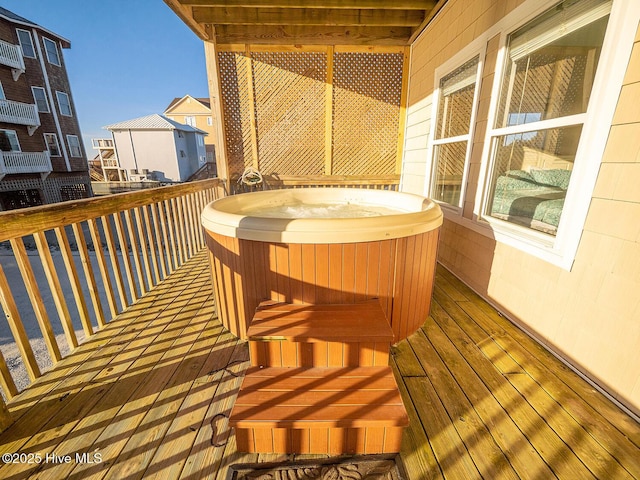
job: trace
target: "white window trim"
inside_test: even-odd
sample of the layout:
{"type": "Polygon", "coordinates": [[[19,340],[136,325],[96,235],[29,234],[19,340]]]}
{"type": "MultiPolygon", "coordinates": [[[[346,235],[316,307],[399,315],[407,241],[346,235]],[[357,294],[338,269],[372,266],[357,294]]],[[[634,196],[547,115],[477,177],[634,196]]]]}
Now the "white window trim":
{"type": "Polygon", "coordinates": [[[47,146],[47,150],[49,151],[50,156],[55,157],[61,157],[62,155],[62,151],[60,147],[60,142],[59,142],[57,134],[52,132],[47,132],[42,135],[45,139],[45,145],[47,146]],[[57,147],[58,151],[58,155],[54,155],[49,148],[49,145],[45,138],[49,135],[52,135],[55,140],[57,147]]]}
{"type": "Polygon", "coordinates": [[[58,108],[61,116],[73,117],[73,111],[71,105],[71,100],[69,95],[65,92],[60,91],[56,91],[56,97],[58,104],[58,108]],[[62,95],[66,96],[67,100],[67,104],[69,105],[69,109],[70,113],[68,114],[62,112],[60,97],[62,95]]]}
{"type": "Polygon", "coordinates": [[[18,135],[17,134],[16,130],[6,129],[0,129],[0,131],[5,132],[10,132],[14,134],[16,142],[18,146],[18,150],[10,150],[13,152],[22,152],[22,151],[18,135]]]}
{"type": "Polygon", "coordinates": [[[433,146],[467,140],[467,147],[464,163],[460,197],[458,207],[444,202],[436,201],[442,208],[461,215],[463,209],[475,129],[484,63],[484,59],[486,55],[486,41],[474,41],[460,52],[435,69],[434,86],[431,119],[431,126],[429,134],[427,156],[428,154],[427,171],[425,177],[425,196],[431,196],[433,178],[435,166],[435,150],[433,146]],[[468,134],[436,140],[435,136],[437,125],[440,94],[440,79],[477,56],[479,60],[475,84],[475,88],[469,130],[468,134]]]}
{"type": "Polygon", "coordinates": [[[36,55],[36,48],[33,37],[31,34],[32,33],[28,30],[20,29],[16,29],[16,32],[20,31],[25,32],[28,34],[31,42],[31,48],[34,53],[34,55],[32,56],[25,54],[22,42],[19,34],[17,32],[18,39],[21,49],[23,56],[27,58],[37,58],[36,55]]]}
{"type": "Polygon", "coordinates": [[[47,58],[48,63],[53,64],[51,65],[61,66],[61,63],[60,52],[58,48],[57,42],[54,41],[48,38],[43,36],[43,39],[45,54],[47,58]],[[49,42],[53,45],[55,49],[58,62],[57,63],[51,60],[49,53],[49,51],[47,48],[47,42],[49,42]]]}
{"type": "Polygon", "coordinates": [[[69,150],[70,156],[74,158],[82,158],[82,149],[80,144],[79,137],[76,135],[67,134],[66,137],[69,150]],[[78,150],[79,155],[74,155],[72,145],[70,141],[70,138],[74,138],[77,142],[78,150]]]}
{"type": "Polygon", "coordinates": [[[35,90],[41,90],[43,93],[44,99],[47,109],[46,111],[38,109],[38,113],[50,113],[51,111],[48,100],[46,91],[44,87],[36,86],[32,86],[31,88],[32,90],[32,94],[37,108],[37,101],[35,93],[35,90]]]}
{"type": "MultiPolygon", "coordinates": [[[[557,234],[555,238],[533,230],[483,215],[487,201],[490,175],[491,138],[496,135],[496,130],[487,127],[482,154],[482,165],[475,202],[474,221],[462,221],[475,230],[489,235],[499,241],[568,270],[572,267],[580,241],[618,99],[621,90],[610,86],[622,86],[640,18],[640,2],[614,1],[604,41],[588,110],[585,116],[580,142],[576,155],[576,161],[557,234]]],[[[497,27],[501,31],[500,43],[491,95],[492,100],[488,116],[488,125],[495,125],[499,94],[505,63],[507,35],[539,14],[556,4],[559,0],[529,0],[491,29],[495,36],[497,27]]],[[[482,36],[487,40],[493,36],[488,33],[482,36]]],[[[532,124],[527,124],[528,130],[532,124]]]]}

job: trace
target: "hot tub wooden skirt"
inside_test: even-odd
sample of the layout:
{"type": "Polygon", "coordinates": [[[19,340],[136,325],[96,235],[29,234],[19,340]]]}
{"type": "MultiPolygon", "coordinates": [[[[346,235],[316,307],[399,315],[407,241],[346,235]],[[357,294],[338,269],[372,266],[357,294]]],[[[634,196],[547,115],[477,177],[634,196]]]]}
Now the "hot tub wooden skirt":
{"type": "Polygon", "coordinates": [[[246,339],[248,325],[258,305],[265,300],[295,304],[351,304],[372,299],[378,299],[395,335],[395,341],[402,340],[417,330],[426,319],[429,313],[435,268],[439,228],[408,237],[357,243],[310,244],[272,243],[227,237],[205,229],[212,267],[214,288],[220,320],[235,336],[246,339]]]}

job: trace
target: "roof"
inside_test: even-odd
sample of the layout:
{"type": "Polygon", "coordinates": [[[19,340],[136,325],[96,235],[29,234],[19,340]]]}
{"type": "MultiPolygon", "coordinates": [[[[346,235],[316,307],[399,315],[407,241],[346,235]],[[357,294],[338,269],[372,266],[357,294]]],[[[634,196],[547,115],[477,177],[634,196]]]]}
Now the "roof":
{"type": "Polygon", "coordinates": [[[125,121],[112,124],[102,127],[108,130],[176,130],[206,134],[206,132],[191,126],[174,121],[160,114],[154,114],[125,121]]]}
{"type": "Polygon", "coordinates": [[[209,98],[199,97],[193,97],[187,94],[188,95],[186,95],[182,97],[177,97],[173,99],[169,105],[165,108],[165,112],[167,111],[183,100],[187,97],[190,97],[197,101],[203,105],[207,108],[211,108],[210,104],[210,100],[209,98]]]}
{"type": "Polygon", "coordinates": [[[70,41],[67,39],[17,14],[0,6],[0,17],[1,17],[13,23],[16,23],[21,25],[39,29],[51,36],[52,36],[59,40],[64,48],[70,48],[70,41]]]}
{"type": "Polygon", "coordinates": [[[229,45],[235,44],[332,45],[410,45],[447,0],[230,0],[163,0],[202,40],[215,40],[218,44],[229,45]]]}

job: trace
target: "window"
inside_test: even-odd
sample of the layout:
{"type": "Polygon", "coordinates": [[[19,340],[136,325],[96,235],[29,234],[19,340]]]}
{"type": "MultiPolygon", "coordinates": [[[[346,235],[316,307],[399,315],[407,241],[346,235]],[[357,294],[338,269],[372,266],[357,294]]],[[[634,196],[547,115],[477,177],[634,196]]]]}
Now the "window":
{"type": "Polygon", "coordinates": [[[68,94],[64,93],[65,92],[56,91],[57,100],[61,114],[67,116],[72,116],[70,101],[68,94]]]}
{"type": "Polygon", "coordinates": [[[16,132],[13,130],[0,130],[0,150],[7,152],[20,152],[21,149],[16,132]]]}
{"type": "Polygon", "coordinates": [[[46,55],[49,63],[59,66],[61,66],[61,64],[56,42],[53,41],[47,38],[43,37],[46,55]]]}
{"type": "Polygon", "coordinates": [[[0,100],[6,100],[6,98],[3,87],[1,81],[0,83],[0,100]]]}
{"type": "Polygon", "coordinates": [[[54,156],[58,157],[61,156],[61,153],[58,141],[58,136],[54,133],[44,133],[44,137],[50,156],[54,156]]]}
{"type": "Polygon", "coordinates": [[[476,84],[479,68],[479,57],[477,56],[440,79],[439,88],[433,146],[433,156],[430,195],[435,200],[457,207],[461,207],[463,180],[466,173],[471,146],[470,137],[470,130],[475,102],[476,90],[476,84]]]}
{"type": "Polygon", "coordinates": [[[213,117],[209,116],[207,118],[207,124],[208,126],[212,126],[213,124],[212,118],[213,117]]]}
{"type": "Polygon", "coordinates": [[[195,116],[185,116],[185,124],[189,125],[190,126],[195,127],[196,123],[196,119],[195,116]]]}
{"type": "Polygon", "coordinates": [[[574,167],[580,160],[576,156],[609,16],[611,2],[606,0],[566,0],[518,29],[508,36],[508,46],[498,102],[495,123],[489,134],[491,150],[489,188],[484,215],[552,236],[556,236],[564,208],[574,167]]]}
{"type": "Polygon", "coordinates": [[[32,38],[30,32],[26,30],[16,29],[19,41],[22,51],[24,57],[32,58],[36,58],[36,56],[32,38]]]}
{"type": "Polygon", "coordinates": [[[82,157],[82,153],[78,137],[75,135],[66,135],[66,137],[71,157],[82,157]]]}
{"type": "Polygon", "coordinates": [[[204,136],[200,134],[196,134],[197,142],[198,146],[204,147],[204,136]]]}
{"type": "Polygon", "coordinates": [[[36,86],[32,87],[31,86],[34,99],[39,113],[49,113],[50,111],[45,90],[43,87],[34,87],[36,86]]]}

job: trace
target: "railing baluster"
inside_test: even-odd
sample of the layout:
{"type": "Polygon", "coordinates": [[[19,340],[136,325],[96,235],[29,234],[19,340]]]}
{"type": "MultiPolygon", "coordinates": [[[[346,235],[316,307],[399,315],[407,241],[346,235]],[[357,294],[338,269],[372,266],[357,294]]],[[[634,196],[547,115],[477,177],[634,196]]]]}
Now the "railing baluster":
{"type": "Polygon", "coordinates": [[[151,218],[153,223],[154,229],[158,260],[160,265],[161,279],[165,279],[167,276],[167,271],[165,263],[166,257],[164,250],[164,246],[162,241],[161,232],[161,225],[159,225],[159,221],[160,221],[157,210],[160,208],[160,203],[156,203],[154,204],[150,204],[151,212],[151,218]]]}
{"type": "Polygon", "coordinates": [[[138,247],[138,243],[136,239],[135,230],[133,226],[133,221],[130,209],[123,212],[125,218],[127,233],[132,253],[140,290],[140,297],[144,296],[148,292],[144,279],[144,274],[140,257],[140,252],[138,247]]]}
{"type": "Polygon", "coordinates": [[[172,216],[174,221],[172,227],[175,228],[176,242],[178,249],[178,262],[177,266],[182,265],[184,262],[186,257],[184,237],[184,225],[180,207],[180,200],[176,198],[171,199],[172,211],[172,216]]]}
{"type": "Polygon", "coordinates": [[[189,245],[189,257],[191,258],[197,250],[194,223],[194,216],[193,195],[189,194],[184,198],[185,218],[187,225],[187,234],[189,245]]]}
{"type": "Polygon", "coordinates": [[[130,305],[126,294],[125,289],[121,266],[118,260],[117,250],[115,242],[115,239],[108,216],[102,216],[101,220],[110,257],[114,276],[121,304],[122,310],[124,310],[130,305]]]}
{"type": "Polygon", "coordinates": [[[77,269],[73,260],[72,254],[67,235],[63,227],[58,227],[54,229],[65,265],[76,304],[80,316],[80,320],[87,338],[93,335],[93,328],[91,323],[85,298],[83,294],[77,269]]]}
{"type": "Polygon", "coordinates": [[[73,223],[72,227],[84,272],[98,326],[101,328],[106,325],[106,323],[98,290],[84,234],[81,224],[73,223]]]}
{"type": "MultiPolygon", "coordinates": [[[[147,250],[148,243],[147,241],[151,242],[151,239],[146,237],[144,233],[144,227],[142,223],[142,218],[139,207],[133,209],[137,234],[142,255],[144,273],[146,277],[148,288],[150,291],[154,284],[150,262],[148,248],[147,250]]],[[[131,232],[135,238],[135,232],[132,230],[131,232]]],[[[140,261],[139,257],[137,261],[140,261]]]]}
{"type": "Polygon", "coordinates": [[[70,312],[64,294],[49,247],[45,232],[37,232],[34,237],[45,275],[51,291],[54,303],[70,349],[73,350],[79,345],[74,330],[70,312]]]}
{"type": "MultiPolygon", "coordinates": [[[[15,396],[19,393],[9,369],[4,356],[0,350],[0,384],[6,396],[9,400],[15,396]]],[[[0,400],[2,400],[2,396],[0,396],[0,400]]]]}
{"type": "Polygon", "coordinates": [[[177,264],[177,260],[176,247],[171,226],[171,220],[168,202],[167,201],[163,201],[158,204],[159,209],[161,225],[163,236],[165,255],[169,274],[173,273],[177,264]]]}
{"type": "Polygon", "coordinates": [[[146,236],[149,246],[151,257],[151,265],[153,270],[153,274],[155,279],[153,286],[157,285],[161,280],[159,270],[157,254],[156,255],[155,237],[152,235],[150,218],[149,213],[149,209],[153,204],[141,207],[142,213],[143,221],[145,228],[146,236]]]}
{"type": "Polygon", "coordinates": [[[105,293],[110,310],[111,318],[113,318],[118,314],[118,310],[106,260],[102,246],[102,242],[100,236],[97,224],[96,219],[88,219],[87,223],[89,228],[99,269],[104,287],[105,293]]]}
{"type": "Polygon", "coordinates": [[[8,281],[1,265],[0,266],[0,301],[15,341],[23,360],[28,375],[31,382],[40,377],[41,373],[24,327],[16,304],[10,289],[8,281]]]}
{"type": "Polygon", "coordinates": [[[42,296],[22,239],[17,238],[10,241],[14,254],[18,266],[33,308],[37,320],[52,361],[54,364],[61,360],[61,355],[42,296]]]}
{"type": "Polygon", "coordinates": [[[117,212],[113,215],[119,244],[125,268],[126,278],[128,282],[129,290],[131,297],[131,301],[134,302],[139,298],[136,287],[136,283],[134,279],[133,272],[129,255],[129,246],[124,235],[124,228],[120,214],[122,212],[117,212]]]}

